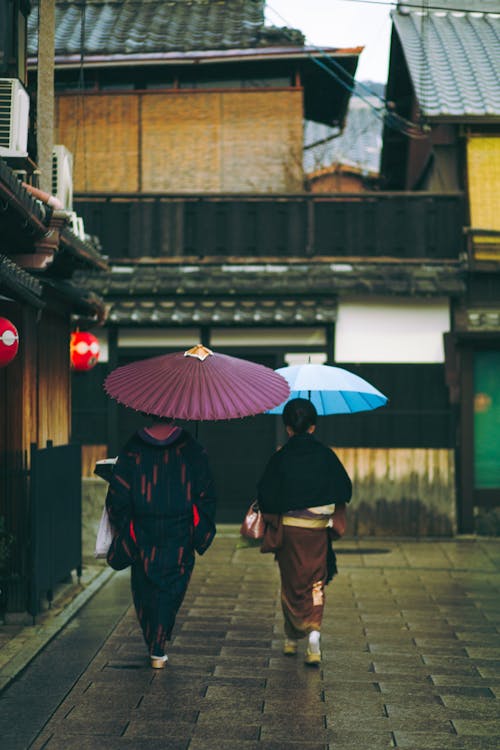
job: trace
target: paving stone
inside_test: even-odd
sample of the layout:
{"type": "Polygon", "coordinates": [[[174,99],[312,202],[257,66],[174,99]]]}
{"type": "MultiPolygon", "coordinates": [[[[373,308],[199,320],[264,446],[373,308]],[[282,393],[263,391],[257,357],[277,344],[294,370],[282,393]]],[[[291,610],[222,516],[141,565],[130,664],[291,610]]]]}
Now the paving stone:
{"type": "Polygon", "coordinates": [[[258,740],[248,740],[238,739],[237,747],[234,739],[226,740],[218,738],[212,739],[205,737],[199,738],[192,738],[189,745],[189,750],[236,750],[236,747],[240,750],[262,750],[262,743],[258,740]]]}
{"type": "Polygon", "coordinates": [[[388,748],[394,748],[393,735],[389,732],[375,730],[359,731],[338,730],[334,728],[326,730],[326,738],[329,743],[329,748],[334,748],[334,750],[385,750],[388,748]]]}
{"type": "Polygon", "coordinates": [[[81,736],[93,735],[118,736],[123,735],[128,723],[128,719],[121,716],[115,716],[113,712],[110,716],[100,713],[93,712],[90,722],[87,717],[80,718],[71,711],[67,716],[58,718],[58,714],[51,722],[51,727],[56,727],[60,724],[60,731],[66,734],[71,734],[81,736]]]}
{"type": "Polygon", "coordinates": [[[260,687],[245,686],[244,693],[231,685],[209,684],[205,690],[204,697],[206,700],[219,701],[223,703],[233,700],[241,700],[244,696],[244,699],[253,702],[264,701],[265,693],[265,684],[260,687]]]}
{"type": "Polygon", "coordinates": [[[456,631],[456,636],[458,641],[465,646],[486,646],[490,644],[496,646],[500,640],[500,636],[496,629],[489,631],[484,631],[480,632],[476,631],[456,631]]]}
{"type": "Polygon", "coordinates": [[[498,648],[480,647],[475,646],[471,647],[466,647],[466,651],[468,656],[472,659],[477,660],[490,660],[496,662],[496,666],[500,667],[500,638],[498,648]]]}
{"type": "Polygon", "coordinates": [[[470,674],[466,675],[457,673],[450,674],[444,673],[440,673],[436,674],[432,673],[428,676],[435,686],[442,686],[481,687],[486,688],[494,686],[496,683],[500,688],[500,678],[485,679],[479,672],[476,674],[470,674]]]}
{"type": "MultiPolygon", "coordinates": [[[[389,732],[402,729],[410,731],[426,730],[430,733],[437,734],[444,734],[453,733],[453,729],[450,721],[445,718],[428,718],[426,710],[419,709],[413,713],[402,710],[399,717],[394,716],[390,717],[386,716],[369,716],[370,729],[374,731],[381,732],[385,731],[389,732]]],[[[327,727],[348,731],[352,728],[352,723],[348,714],[346,713],[333,714],[327,713],[327,727]]]]}
{"type": "Polygon", "coordinates": [[[352,701],[332,700],[325,701],[325,713],[327,720],[327,726],[336,726],[339,722],[343,725],[349,722],[362,725],[366,722],[379,717],[386,718],[383,702],[378,699],[367,700],[365,696],[359,695],[359,703],[352,703],[352,701]]]}
{"type": "Polygon", "coordinates": [[[299,739],[295,741],[289,738],[286,742],[258,740],[260,741],[244,740],[229,740],[225,741],[220,739],[212,740],[205,738],[201,740],[197,740],[193,738],[189,746],[189,750],[328,750],[328,746],[324,743],[320,742],[309,742],[303,739],[299,739]]]}
{"type": "Polygon", "coordinates": [[[396,747],[405,750],[498,750],[498,739],[492,738],[471,737],[465,738],[454,735],[438,736],[430,734],[426,732],[411,732],[403,731],[394,731],[394,738],[396,743],[396,747]]]}
{"type": "MultiPolygon", "coordinates": [[[[125,737],[116,738],[108,737],[79,737],[72,734],[62,734],[50,735],[42,741],[37,740],[36,744],[30,746],[30,750],[69,750],[72,748],[78,748],[78,750],[103,750],[103,746],[107,750],[166,750],[165,739],[149,738],[142,740],[138,738],[134,738],[130,739],[125,737]]],[[[169,739],[168,744],[168,750],[187,750],[188,746],[189,740],[181,740],[169,739]]]]}
{"type": "Polygon", "coordinates": [[[417,648],[414,643],[406,641],[395,642],[375,643],[369,641],[369,651],[371,654],[382,655],[393,655],[398,656],[412,654],[417,658],[419,658],[419,654],[417,648]]]}
{"type": "Polygon", "coordinates": [[[446,707],[438,701],[425,704],[425,708],[422,708],[422,703],[416,704],[405,705],[389,702],[385,703],[386,712],[392,726],[395,719],[398,723],[405,722],[406,726],[411,727],[412,724],[422,725],[422,729],[427,726],[429,721],[444,722],[447,724],[446,731],[451,731],[448,721],[452,712],[448,711],[446,707]]]}
{"type": "Polygon", "coordinates": [[[236,719],[235,724],[229,725],[226,723],[215,727],[211,722],[205,725],[198,723],[193,727],[192,732],[193,738],[198,739],[204,738],[213,739],[218,738],[227,740],[232,739],[233,743],[237,740],[238,742],[242,740],[259,740],[261,733],[260,725],[239,724],[236,719]]]}
{"type": "Polygon", "coordinates": [[[500,684],[500,670],[496,663],[491,663],[491,666],[485,666],[482,664],[478,664],[476,660],[478,674],[479,673],[489,684],[500,684]]]}
{"type": "Polygon", "coordinates": [[[469,657],[459,657],[444,655],[422,654],[422,662],[434,673],[441,673],[444,669],[444,673],[456,671],[457,673],[464,674],[471,674],[478,673],[474,662],[469,657]]]}
{"type": "Polygon", "coordinates": [[[495,719],[484,719],[480,718],[476,719],[453,719],[453,725],[458,735],[462,735],[485,736],[489,737],[496,736],[500,738],[500,716],[495,719]]]}
{"type": "Polygon", "coordinates": [[[442,699],[444,706],[452,710],[456,716],[458,711],[463,714],[473,712],[477,717],[492,718],[500,719],[500,701],[489,698],[476,698],[461,696],[442,695],[442,699]]]}
{"type": "Polygon", "coordinates": [[[272,693],[270,697],[266,697],[263,703],[263,713],[267,715],[282,712],[285,704],[289,713],[298,713],[306,711],[317,712],[325,712],[325,703],[319,694],[314,696],[308,695],[303,696],[296,694],[289,695],[285,700],[282,693],[277,697],[273,697],[272,693]]]}
{"type": "Polygon", "coordinates": [[[284,740],[303,737],[308,738],[323,739],[326,743],[326,737],[323,738],[326,729],[325,716],[319,712],[315,715],[310,712],[306,713],[287,713],[279,710],[279,712],[266,714],[262,716],[262,725],[260,736],[262,740],[284,740]]]}
{"type": "Polygon", "coordinates": [[[187,741],[191,735],[194,726],[194,722],[189,722],[172,719],[168,720],[161,720],[155,717],[150,716],[147,718],[132,718],[122,736],[130,740],[135,739],[140,740],[150,738],[154,739],[161,738],[168,738],[169,743],[173,740],[178,740],[187,741]]]}

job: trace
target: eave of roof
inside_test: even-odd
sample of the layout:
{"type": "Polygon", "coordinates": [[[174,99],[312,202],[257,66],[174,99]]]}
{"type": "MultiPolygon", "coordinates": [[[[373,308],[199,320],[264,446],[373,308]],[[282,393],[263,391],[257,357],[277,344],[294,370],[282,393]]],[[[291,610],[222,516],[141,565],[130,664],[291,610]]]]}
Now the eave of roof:
{"type": "Polygon", "coordinates": [[[60,237],[60,249],[66,253],[71,258],[72,268],[72,272],[77,267],[83,267],[105,271],[109,268],[107,262],[99,252],[94,248],[90,242],[82,240],[67,227],[62,230],[60,237]]]}
{"type": "MultiPolygon", "coordinates": [[[[313,46],[291,47],[264,47],[245,49],[173,51],[167,52],[135,53],[111,54],[78,54],[56,55],[54,59],[56,68],[70,68],[83,66],[90,67],[129,66],[163,64],[179,65],[225,63],[242,61],[293,60],[298,60],[306,58],[330,56],[335,58],[358,57],[365,47],[359,46],[348,48],[328,48],[319,50],[313,46]]],[[[37,57],[28,57],[28,66],[32,68],[36,67],[37,57]]]]}
{"type": "Polygon", "coordinates": [[[465,291],[465,271],[461,262],[398,262],[382,259],[376,262],[344,258],[310,262],[241,264],[235,263],[185,264],[145,264],[113,266],[110,273],[77,273],[74,278],[76,282],[102,296],[108,301],[157,300],[162,301],[184,297],[203,299],[210,297],[230,299],[289,298],[310,297],[314,299],[335,295],[368,294],[427,296],[461,296],[465,291]]]}
{"type": "Polygon", "coordinates": [[[31,305],[38,308],[42,308],[46,305],[42,299],[43,288],[41,284],[35,277],[24,270],[8,257],[0,253],[0,290],[4,291],[13,296],[14,299],[31,305]]]}
{"type": "Polygon", "coordinates": [[[91,290],[77,286],[71,281],[51,278],[43,279],[43,286],[53,294],[63,300],[65,304],[70,306],[73,315],[90,317],[95,319],[97,323],[102,323],[106,319],[107,311],[106,305],[101,297],[91,290]]]}
{"type": "Polygon", "coordinates": [[[4,160],[0,157],[0,202],[5,210],[2,214],[0,225],[4,231],[3,223],[9,213],[9,223],[12,228],[11,231],[27,241],[32,242],[34,238],[43,236],[47,231],[46,219],[50,212],[43,204],[33,198],[4,160]]]}

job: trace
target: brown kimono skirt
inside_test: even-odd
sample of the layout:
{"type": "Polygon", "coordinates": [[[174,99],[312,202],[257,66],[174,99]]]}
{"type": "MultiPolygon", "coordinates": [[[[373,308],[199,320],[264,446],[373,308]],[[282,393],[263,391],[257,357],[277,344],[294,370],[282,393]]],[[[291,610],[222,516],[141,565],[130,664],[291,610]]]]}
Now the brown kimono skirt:
{"type": "Polygon", "coordinates": [[[321,629],[325,597],[325,585],[332,576],[329,563],[331,550],[327,529],[306,528],[283,525],[283,545],[276,553],[281,576],[281,600],[284,617],[285,636],[296,640],[306,636],[312,631],[321,629]]]}

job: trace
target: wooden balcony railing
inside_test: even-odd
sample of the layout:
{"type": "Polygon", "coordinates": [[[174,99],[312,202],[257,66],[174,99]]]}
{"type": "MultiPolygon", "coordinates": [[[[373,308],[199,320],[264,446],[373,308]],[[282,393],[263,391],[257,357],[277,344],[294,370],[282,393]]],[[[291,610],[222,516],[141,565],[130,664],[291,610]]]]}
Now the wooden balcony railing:
{"type": "Polygon", "coordinates": [[[100,238],[104,254],[113,259],[127,259],[173,257],[223,257],[268,258],[359,257],[367,258],[388,257],[422,259],[457,259],[465,249],[463,233],[465,205],[463,194],[403,193],[372,192],[355,194],[232,195],[196,194],[150,194],[132,195],[80,194],[75,199],[74,209],[84,219],[85,231],[100,238]]]}

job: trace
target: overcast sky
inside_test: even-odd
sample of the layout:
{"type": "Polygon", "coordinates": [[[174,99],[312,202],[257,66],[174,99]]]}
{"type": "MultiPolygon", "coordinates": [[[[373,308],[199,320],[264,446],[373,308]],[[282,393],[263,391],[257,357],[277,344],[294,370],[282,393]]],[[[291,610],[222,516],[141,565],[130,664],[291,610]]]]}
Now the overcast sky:
{"type": "Polygon", "coordinates": [[[391,23],[389,15],[391,8],[387,6],[353,0],[266,0],[267,6],[266,18],[268,24],[279,26],[289,26],[300,29],[305,35],[308,43],[321,47],[340,47],[365,46],[361,55],[356,76],[359,80],[371,80],[386,83],[387,75],[391,23]]]}

